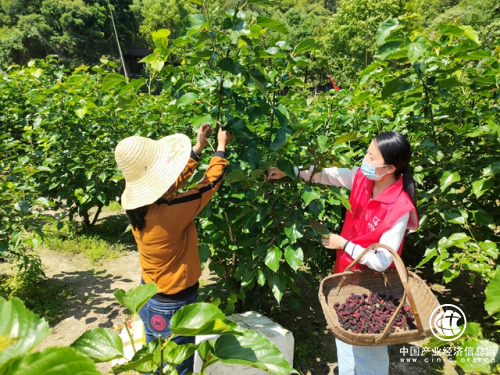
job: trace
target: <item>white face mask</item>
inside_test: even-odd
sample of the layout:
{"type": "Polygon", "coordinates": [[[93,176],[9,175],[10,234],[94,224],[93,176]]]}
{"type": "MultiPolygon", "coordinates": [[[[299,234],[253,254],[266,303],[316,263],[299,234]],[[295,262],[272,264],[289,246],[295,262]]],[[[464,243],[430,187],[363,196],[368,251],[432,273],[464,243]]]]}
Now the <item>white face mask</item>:
{"type": "Polygon", "coordinates": [[[363,160],[361,167],[361,170],[365,177],[371,180],[376,181],[380,180],[383,176],[387,174],[388,172],[385,173],[381,175],[377,175],[376,172],[376,168],[383,167],[387,167],[388,165],[375,166],[368,163],[363,160]]]}

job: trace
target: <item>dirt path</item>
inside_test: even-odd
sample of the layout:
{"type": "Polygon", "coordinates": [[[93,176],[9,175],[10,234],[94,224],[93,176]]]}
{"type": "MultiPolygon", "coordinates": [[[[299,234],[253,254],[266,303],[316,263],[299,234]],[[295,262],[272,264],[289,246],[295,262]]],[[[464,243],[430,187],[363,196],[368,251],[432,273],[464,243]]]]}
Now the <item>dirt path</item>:
{"type": "MultiPolygon", "coordinates": [[[[82,256],[70,256],[46,250],[40,253],[47,277],[60,281],[75,289],[75,297],[68,301],[68,310],[59,323],[52,329],[52,333],[36,349],[40,350],[53,346],[68,346],[87,330],[100,327],[111,328],[115,325],[121,325],[127,318],[124,308],[116,302],[113,293],[117,289],[128,290],[140,284],[140,266],[137,252],[133,252],[120,258],[111,260],[104,263],[100,267],[93,266],[82,256]]],[[[104,373],[112,367],[108,364],[99,364],[98,369],[104,373]]]]}
{"type": "MultiPolygon", "coordinates": [[[[44,249],[40,254],[48,277],[64,283],[75,289],[75,297],[68,301],[69,309],[58,324],[52,328],[52,333],[36,349],[40,350],[53,346],[65,346],[70,344],[87,330],[99,327],[112,328],[116,325],[120,325],[128,318],[125,309],[115,302],[113,291],[119,288],[127,290],[138,285],[140,281],[140,266],[138,258],[138,253],[134,251],[122,257],[104,262],[100,267],[93,266],[82,256],[70,256],[44,249]]],[[[428,354],[426,363],[423,357],[416,363],[402,363],[403,356],[400,351],[403,345],[390,347],[390,375],[404,375],[409,374],[416,375],[437,374],[439,370],[447,374],[457,374],[452,366],[432,363],[437,359],[428,354]]],[[[318,358],[304,374],[338,375],[337,362],[323,362],[318,358]]],[[[319,318],[319,323],[315,331],[323,333],[322,343],[334,351],[333,336],[326,331],[326,322],[319,318]]],[[[202,277],[205,285],[216,281],[212,275],[205,271],[202,277]]],[[[99,370],[104,374],[111,370],[111,364],[98,364],[99,370]]],[[[409,350],[411,345],[405,345],[409,350]]]]}

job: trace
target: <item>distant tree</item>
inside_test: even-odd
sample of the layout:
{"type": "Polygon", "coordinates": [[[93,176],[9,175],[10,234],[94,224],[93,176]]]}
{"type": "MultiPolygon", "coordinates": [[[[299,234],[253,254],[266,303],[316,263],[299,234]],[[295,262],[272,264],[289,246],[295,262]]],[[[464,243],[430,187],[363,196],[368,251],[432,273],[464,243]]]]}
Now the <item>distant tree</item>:
{"type": "Polygon", "coordinates": [[[134,12],[139,24],[139,44],[144,44],[148,46],[152,46],[151,32],[163,28],[171,30],[171,37],[175,38],[179,36],[183,25],[182,20],[189,14],[196,13],[196,5],[184,0],[134,0],[130,8],[134,12]]]}
{"type": "MultiPolygon", "coordinates": [[[[341,0],[338,4],[338,12],[329,17],[323,32],[324,50],[316,54],[318,59],[327,62],[330,72],[334,72],[339,77],[341,82],[346,83],[355,77],[356,73],[363,69],[372,62],[377,49],[375,38],[379,25],[387,19],[414,14],[418,9],[418,0],[341,0]]],[[[418,15],[407,19],[406,24],[408,28],[420,27],[418,15]]]]}
{"type": "MultiPolygon", "coordinates": [[[[116,49],[116,44],[107,0],[2,0],[0,12],[1,27],[0,32],[0,64],[8,64],[13,62],[23,64],[33,58],[42,58],[49,54],[56,54],[62,59],[73,65],[96,62],[103,52],[107,54],[116,49]]],[[[121,43],[125,46],[131,43],[134,29],[133,15],[128,8],[132,0],[110,0],[114,14],[121,43]]]]}
{"type": "MultiPolygon", "coordinates": [[[[500,45],[500,0],[484,0],[480,2],[473,0],[462,0],[460,1],[448,1],[448,7],[441,7],[435,12],[428,11],[423,15],[427,18],[423,22],[434,30],[438,28],[439,24],[448,23],[457,23],[471,26],[478,32],[479,38],[485,46],[500,45]]],[[[430,10],[434,3],[430,0],[424,0],[424,8],[430,10]]]]}

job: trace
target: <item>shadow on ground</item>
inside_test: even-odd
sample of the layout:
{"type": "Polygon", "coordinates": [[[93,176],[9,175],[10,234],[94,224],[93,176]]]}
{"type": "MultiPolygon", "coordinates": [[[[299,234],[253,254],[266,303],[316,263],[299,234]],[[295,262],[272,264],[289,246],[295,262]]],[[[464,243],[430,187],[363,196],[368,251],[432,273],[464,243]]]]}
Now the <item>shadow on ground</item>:
{"type": "Polygon", "coordinates": [[[113,326],[112,319],[116,317],[123,312],[123,308],[116,301],[112,292],[116,289],[115,284],[118,282],[122,285],[121,288],[127,290],[136,286],[137,282],[126,277],[116,276],[104,270],[99,271],[91,270],[85,271],[77,271],[69,272],[63,271],[58,274],[53,274],[53,278],[65,284],[74,286],[77,291],[76,296],[68,301],[69,308],[63,319],[73,318],[85,324],[90,324],[99,320],[98,315],[104,315],[108,318],[97,326],[109,328],[113,326]]]}

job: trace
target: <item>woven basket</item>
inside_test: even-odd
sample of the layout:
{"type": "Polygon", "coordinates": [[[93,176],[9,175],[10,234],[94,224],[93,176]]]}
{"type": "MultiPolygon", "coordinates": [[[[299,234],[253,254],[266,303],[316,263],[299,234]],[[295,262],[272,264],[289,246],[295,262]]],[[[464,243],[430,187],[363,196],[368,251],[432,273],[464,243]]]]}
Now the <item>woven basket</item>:
{"type": "Polygon", "coordinates": [[[337,338],[346,343],[359,346],[395,345],[424,339],[433,336],[429,322],[432,312],[440,306],[438,301],[424,281],[414,273],[407,270],[398,254],[390,247],[380,244],[372,244],[360,256],[356,258],[344,272],[327,277],[321,281],[319,292],[319,299],[330,330],[337,338]],[[380,294],[390,295],[402,300],[382,334],[362,334],[343,329],[338,320],[338,316],[333,306],[337,302],[343,304],[352,293],[358,295],[372,292],[376,292],[380,294]],[[390,268],[383,272],[378,272],[370,269],[364,270],[348,271],[357,263],[371,250],[380,247],[387,249],[393,256],[396,269],[390,268]],[[405,330],[399,329],[390,334],[389,328],[405,301],[409,303],[414,314],[418,330],[405,330]]]}

